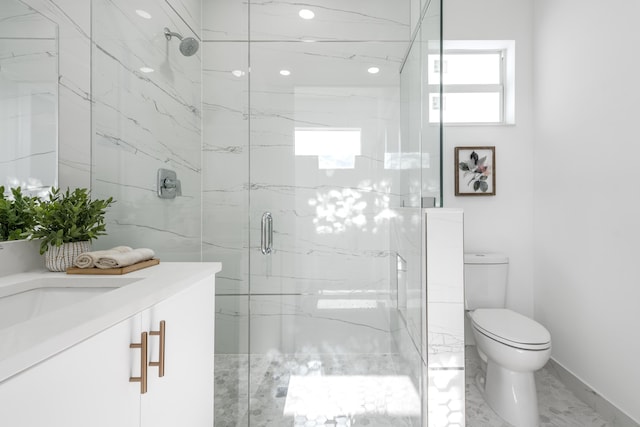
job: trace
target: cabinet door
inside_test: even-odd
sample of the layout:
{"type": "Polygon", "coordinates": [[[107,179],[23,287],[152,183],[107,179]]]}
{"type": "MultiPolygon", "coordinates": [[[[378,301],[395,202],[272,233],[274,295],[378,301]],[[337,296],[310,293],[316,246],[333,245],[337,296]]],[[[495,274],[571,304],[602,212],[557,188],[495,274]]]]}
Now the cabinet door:
{"type": "MultiPolygon", "coordinates": [[[[214,376],[214,277],[196,284],[142,313],[142,326],[144,330],[158,331],[160,322],[165,320],[165,371],[163,377],[159,377],[159,368],[155,366],[149,367],[149,377],[148,392],[142,396],[141,411],[141,427],[173,427],[177,426],[206,427],[213,427],[214,376]]],[[[159,359],[159,337],[152,334],[149,338],[149,360],[156,363],[159,359]]]]}
{"type": "Polygon", "coordinates": [[[129,344],[140,337],[140,316],[135,316],[47,360],[0,384],[0,426],[23,427],[77,427],[133,427],[139,424],[140,389],[138,384],[129,382],[133,366],[140,357],[139,350],[130,350],[129,344]]]}

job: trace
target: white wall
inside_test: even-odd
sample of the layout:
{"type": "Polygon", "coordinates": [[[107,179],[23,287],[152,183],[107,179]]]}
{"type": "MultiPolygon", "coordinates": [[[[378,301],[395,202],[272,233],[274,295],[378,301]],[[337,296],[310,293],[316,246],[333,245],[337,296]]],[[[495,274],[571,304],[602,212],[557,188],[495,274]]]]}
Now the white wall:
{"type": "Polygon", "coordinates": [[[640,322],[640,289],[637,271],[640,209],[636,160],[640,155],[637,123],[640,111],[637,96],[640,91],[638,46],[640,41],[637,19],[640,14],[640,3],[634,0],[620,0],[608,3],[592,0],[536,0],[534,31],[535,37],[535,182],[535,317],[550,329],[553,339],[553,358],[638,422],[640,418],[637,381],[640,377],[638,326],[640,322]]]}
{"type": "Polygon", "coordinates": [[[465,252],[480,251],[504,252],[510,259],[509,286],[507,300],[508,307],[526,315],[533,315],[533,254],[532,250],[533,232],[533,186],[534,182],[531,96],[532,92],[531,57],[532,53],[531,0],[446,0],[444,4],[444,40],[515,40],[516,70],[515,90],[516,94],[515,125],[501,126],[446,126],[443,151],[444,206],[463,208],[465,213],[465,252]],[[454,197],[454,146],[496,146],[496,196],[478,197],[454,197]]]}

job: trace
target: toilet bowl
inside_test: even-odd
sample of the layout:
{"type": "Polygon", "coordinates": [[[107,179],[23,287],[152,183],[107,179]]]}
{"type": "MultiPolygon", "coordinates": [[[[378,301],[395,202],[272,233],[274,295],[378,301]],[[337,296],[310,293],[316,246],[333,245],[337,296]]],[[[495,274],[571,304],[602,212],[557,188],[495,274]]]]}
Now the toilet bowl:
{"type": "Polygon", "coordinates": [[[477,383],[486,401],[498,415],[515,427],[538,427],[538,406],[534,376],[534,372],[544,366],[549,359],[551,352],[551,340],[549,332],[541,325],[533,320],[508,309],[500,308],[478,308],[468,312],[479,355],[486,365],[484,378],[480,378],[477,383]]]}

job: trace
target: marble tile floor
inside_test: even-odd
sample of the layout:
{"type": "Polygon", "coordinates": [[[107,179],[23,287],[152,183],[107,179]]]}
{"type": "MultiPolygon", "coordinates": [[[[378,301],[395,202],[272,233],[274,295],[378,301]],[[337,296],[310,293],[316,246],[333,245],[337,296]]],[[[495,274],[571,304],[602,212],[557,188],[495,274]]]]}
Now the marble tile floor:
{"type": "MultiPolygon", "coordinates": [[[[406,415],[420,410],[410,387],[403,383],[402,367],[393,355],[251,355],[250,367],[247,355],[216,355],[215,427],[245,427],[254,426],[267,427],[330,426],[409,427],[419,425],[419,417],[406,415]],[[348,408],[340,407],[347,395],[361,397],[360,401],[352,402],[348,408]],[[339,379],[359,379],[361,383],[352,389],[339,379]],[[321,413],[304,404],[306,395],[313,404],[326,408],[321,413]],[[394,398],[413,407],[396,406],[400,411],[394,409],[394,398]],[[385,384],[384,378],[399,380],[396,384],[385,384]],[[248,410],[247,395],[251,395],[251,411],[248,410]],[[249,372],[253,379],[250,387],[248,379],[249,372]],[[371,393],[372,390],[385,390],[378,393],[371,393]],[[326,397],[337,396],[333,401],[326,397]],[[349,392],[340,395],[340,390],[349,392]]],[[[541,427],[610,427],[609,423],[571,393],[546,367],[536,373],[541,427]]],[[[473,379],[481,369],[481,362],[474,347],[469,345],[466,349],[466,427],[510,427],[484,401],[473,379]]]]}
{"type": "Polygon", "coordinates": [[[404,374],[395,357],[389,354],[367,355],[308,355],[251,355],[250,369],[246,355],[216,355],[215,376],[215,427],[245,427],[249,426],[272,427],[332,426],[407,427],[419,425],[420,403],[419,394],[409,376],[404,374]],[[248,410],[246,397],[249,393],[252,407],[248,410]],[[252,379],[250,386],[247,376],[250,371],[252,379]]]}
{"type": "MultiPolygon", "coordinates": [[[[535,374],[536,385],[538,394],[541,427],[604,427],[610,425],[588,406],[581,401],[558,380],[546,366],[535,374]]],[[[474,381],[475,375],[481,371],[481,361],[474,346],[466,346],[466,427],[511,427],[508,423],[504,422],[484,401],[474,381]]]]}

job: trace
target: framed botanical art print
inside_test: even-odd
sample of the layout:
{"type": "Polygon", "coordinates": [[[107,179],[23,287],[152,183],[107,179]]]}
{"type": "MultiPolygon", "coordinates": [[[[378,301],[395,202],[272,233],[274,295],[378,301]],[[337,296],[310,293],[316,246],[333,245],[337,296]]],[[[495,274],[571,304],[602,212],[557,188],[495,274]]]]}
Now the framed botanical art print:
{"type": "Polygon", "coordinates": [[[496,194],[495,181],[495,147],[491,146],[480,146],[476,147],[455,147],[455,196],[493,196],[496,194]]]}

